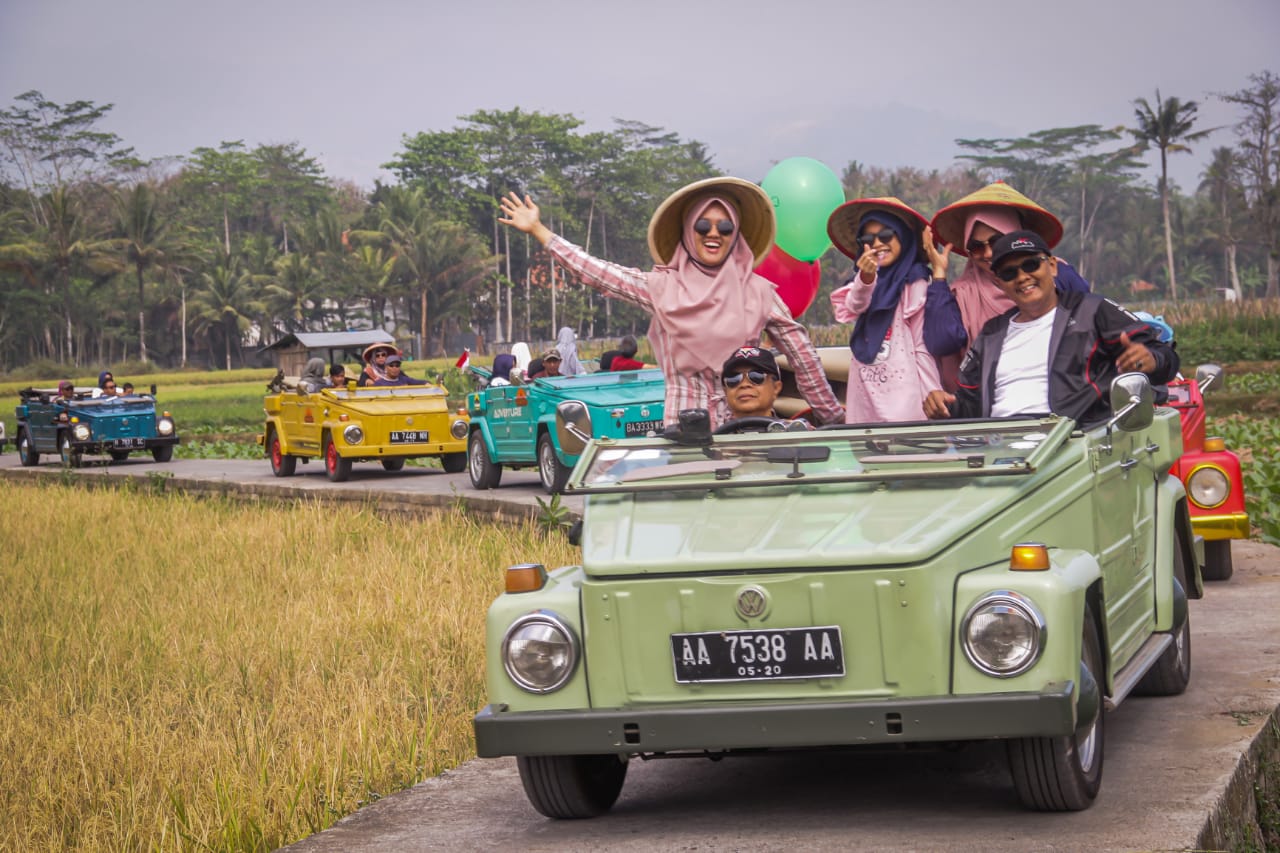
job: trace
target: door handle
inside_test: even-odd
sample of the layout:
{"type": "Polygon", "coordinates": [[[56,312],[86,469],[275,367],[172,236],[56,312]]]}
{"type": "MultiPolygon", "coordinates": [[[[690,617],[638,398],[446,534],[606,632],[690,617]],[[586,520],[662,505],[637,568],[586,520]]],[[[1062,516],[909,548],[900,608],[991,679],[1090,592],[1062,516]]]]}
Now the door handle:
{"type": "Polygon", "coordinates": [[[1138,460],[1133,458],[1124,460],[1120,464],[1120,469],[1127,471],[1132,468],[1138,464],[1138,460]]]}
{"type": "Polygon", "coordinates": [[[1160,445],[1156,443],[1152,442],[1147,445],[1142,449],[1146,452],[1152,455],[1156,454],[1160,449],[1160,445]]]}

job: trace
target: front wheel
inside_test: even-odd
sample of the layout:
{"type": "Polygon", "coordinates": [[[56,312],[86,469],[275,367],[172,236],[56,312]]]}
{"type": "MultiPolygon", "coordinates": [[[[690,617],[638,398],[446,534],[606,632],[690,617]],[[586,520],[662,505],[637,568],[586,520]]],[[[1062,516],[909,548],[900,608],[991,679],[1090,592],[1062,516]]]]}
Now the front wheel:
{"type": "Polygon", "coordinates": [[[627,773],[627,758],[615,755],[570,755],[566,756],[521,756],[517,758],[518,769],[526,795],[535,809],[546,817],[558,819],[575,819],[595,817],[609,810],[617,800],[627,773]]]}
{"type": "Polygon", "coordinates": [[[17,443],[18,453],[21,464],[25,467],[30,467],[38,465],[39,461],[39,454],[34,449],[26,429],[22,428],[18,432],[17,443]]]}
{"type": "Polygon", "coordinates": [[[273,427],[268,436],[267,447],[273,475],[277,477],[286,477],[293,476],[296,470],[297,457],[282,452],[282,446],[277,432],[273,427]]]}
{"type": "Polygon", "coordinates": [[[493,463],[486,449],[484,439],[479,429],[471,431],[468,443],[468,468],[471,481],[474,488],[484,490],[497,488],[501,479],[502,467],[493,463]]]}
{"type": "Polygon", "coordinates": [[[1202,572],[1202,577],[1206,580],[1228,580],[1233,574],[1233,564],[1230,539],[1208,540],[1204,542],[1205,562],[1202,572]]]}
{"type": "Polygon", "coordinates": [[[405,457],[393,457],[391,458],[385,458],[381,460],[381,464],[385,471],[392,472],[397,472],[403,469],[405,464],[405,457]]]}
{"type": "Polygon", "coordinates": [[[352,464],[351,460],[343,457],[337,452],[336,447],[331,437],[326,435],[324,447],[324,457],[327,476],[331,482],[344,482],[349,478],[352,464]]]}
{"type": "Polygon", "coordinates": [[[63,465],[68,467],[77,468],[81,467],[82,461],[82,454],[74,449],[67,434],[63,433],[59,439],[59,453],[63,465]]]}
{"type": "Polygon", "coordinates": [[[456,474],[466,470],[468,463],[468,454],[465,452],[444,453],[441,458],[441,462],[443,469],[446,473],[456,474]]]}
{"type": "Polygon", "coordinates": [[[170,462],[173,456],[173,445],[157,446],[152,448],[152,452],[153,460],[157,463],[166,463],[170,462]]]}
{"type": "Polygon", "coordinates": [[[537,447],[538,468],[541,481],[544,488],[550,494],[562,492],[572,470],[561,462],[556,452],[549,433],[544,432],[539,437],[537,447]]]}
{"type": "Polygon", "coordinates": [[[1101,694],[1103,670],[1100,639],[1091,608],[1086,604],[1083,616],[1082,654],[1077,703],[1078,726],[1070,735],[1013,739],[1008,742],[1008,758],[1016,790],[1024,806],[1040,811],[1078,811],[1088,808],[1097,796],[1102,777],[1104,742],[1104,713],[1101,694]],[[1093,707],[1082,707],[1086,701],[1093,707]]]}

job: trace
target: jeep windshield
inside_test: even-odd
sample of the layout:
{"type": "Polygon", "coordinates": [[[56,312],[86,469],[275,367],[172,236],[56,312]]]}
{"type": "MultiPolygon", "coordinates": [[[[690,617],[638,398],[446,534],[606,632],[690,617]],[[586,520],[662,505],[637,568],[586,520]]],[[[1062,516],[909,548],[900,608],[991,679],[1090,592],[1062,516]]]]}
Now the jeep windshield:
{"type": "Polygon", "coordinates": [[[592,441],[569,484],[570,489],[598,493],[708,489],[843,481],[1025,475],[1036,470],[1076,427],[1071,419],[1047,418],[854,426],[806,432],[757,433],[717,436],[708,444],[691,445],[660,438],[592,441]]]}

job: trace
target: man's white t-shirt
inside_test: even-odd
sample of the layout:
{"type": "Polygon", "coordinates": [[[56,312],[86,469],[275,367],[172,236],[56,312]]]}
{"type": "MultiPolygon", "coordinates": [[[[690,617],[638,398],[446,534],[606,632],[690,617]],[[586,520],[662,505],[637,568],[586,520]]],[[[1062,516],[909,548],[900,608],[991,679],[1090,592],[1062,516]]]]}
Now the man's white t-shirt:
{"type": "Polygon", "coordinates": [[[1003,417],[1020,414],[1049,412],[1049,349],[1054,319],[1057,307],[1036,320],[1022,323],[1011,321],[1004,340],[996,370],[993,403],[991,417],[1003,417]]]}

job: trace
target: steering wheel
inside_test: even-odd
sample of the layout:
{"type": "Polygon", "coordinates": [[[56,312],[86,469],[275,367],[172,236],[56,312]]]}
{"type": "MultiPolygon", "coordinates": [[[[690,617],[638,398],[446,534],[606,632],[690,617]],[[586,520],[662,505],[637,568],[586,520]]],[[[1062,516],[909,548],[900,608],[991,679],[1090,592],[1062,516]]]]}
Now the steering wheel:
{"type": "Polygon", "coordinates": [[[778,419],[762,416],[749,416],[741,418],[730,420],[713,431],[713,435],[739,434],[745,432],[766,432],[774,423],[782,423],[778,419]]]}

